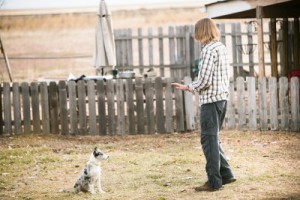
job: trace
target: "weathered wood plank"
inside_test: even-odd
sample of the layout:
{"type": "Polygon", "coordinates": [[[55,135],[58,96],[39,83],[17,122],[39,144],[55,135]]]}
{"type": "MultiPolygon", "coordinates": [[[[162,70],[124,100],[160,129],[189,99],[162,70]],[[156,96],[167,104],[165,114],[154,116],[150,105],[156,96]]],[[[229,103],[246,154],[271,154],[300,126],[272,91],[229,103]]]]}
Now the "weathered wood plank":
{"type": "Polygon", "coordinates": [[[3,135],[3,128],[4,122],[3,121],[3,117],[2,113],[4,112],[2,104],[2,100],[3,96],[2,93],[3,95],[3,89],[1,83],[0,86],[0,113],[1,111],[0,118],[0,135],[3,135]]]}
{"type": "MultiPolygon", "coordinates": [[[[241,27],[240,23],[236,23],[236,43],[241,45],[242,43],[241,28],[241,27]]],[[[241,49],[236,51],[237,55],[237,62],[239,63],[243,63],[243,57],[241,49]]],[[[237,65],[238,76],[244,76],[244,72],[243,67],[244,66],[240,65],[238,67],[237,65]]]]}
{"type": "Polygon", "coordinates": [[[134,98],[133,87],[133,83],[132,79],[127,79],[125,85],[126,97],[127,113],[127,117],[128,133],[131,134],[135,134],[136,131],[135,124],[136,126],[135,117],[134,98]]]}
{"type": "Polygon", "coordinates": [[[153,53],[153,32],[151,27],[149,27],[148,30],[148,51],[149,61],[149,65],[150,67],[153,66],[154,62],[153,53]]]}
{"type": "Polygon", "coordinates": [[[136,100],[136,104],[137,122],[137,133],[142,134],[144,134],[145,130],[144,125],[144,107],[143,86],[142,79],[140,78],[136,78],[135,82],[136,100]]]}
{"type": "Polygon", "coordinates": [[[50,124],[49,103],[48,86],[46,82],[41,82],[40,85],[41,98],[42,120],[42,132],[45,134],[49,134],[50,132],[50,124]]]}
{"type": "Polygon", "coordinates": [[[289,41],[288,30],[288,20],[287,18],[283,18],[282,24],[281,29],[282,27],[282,46],[281,69],[281,76],[287,76],[288,74],[289,62],[288,64],[289,50],[289,46],[288,39],[289,41]]]}
{"type": "Polygon", "coordinates": [[[142,31],[142,28],[138,28],[138,47],[139,51],[138,52],[140,70],[139,68],[140,75],[141,74],[145,73],[144,72],[144,67],[143,69],[144,63],[143,47],[142,31]]]}
{"type": "Polygon", "coordinates": [[[22,133],[22,126],[21,111],[21,107],[20,92],[20,88],[19,83],[14,82],[12,86],[13,97],[13,101],[14,117],[14,133],[17,135],[21,133],[22,133]]]}
{"type": "Polygon", "coordinates": [[[105,104],[105,90],[104,81],[102,80],[97,80],[97,89],[98,103],[98,107],[99,125],[99,134],[102,135],[106,135],[107,133],[107,125],[105,104]]]}
{"type": "Polygon", "coordinates": [[[128,36],[127,43],[127,58],[128,64],[127,62],[128,67],[132,69],[133,65],[133,50],[132,45],[133,47],[132,42],[132,29],[128,28],[130,29],[127,29],[127,38],[128,36]]]}
{"type": "Polygon", "coordinates": [[[235,103],[234,86],[234,82],[232,78],[229,83],[229,96],[227,104],[227,114],[228,128],[230,129],[234,129],[236,128],[235,111],[235,103]]]}
{"type": "Polygon", "coordinates": [[[246,117],[245,112],[246,114],[245,103],[245,98],[244,91],[245,93],[244,79],[243,77],[239,77],[236,79],[237,95],[237,102],[238,120],[238,126],[239,130],[246,130],[246,125],[247,127],[246,121],[246,117]]]}
{"type": "Polygon", "coordinates": [[[114,85],[112,80],[107,80],[107,97],[108,115],[108,133],[111,135],[115,135],[116,131],[115,124],[116,124],[115,119],[115,111],[114,94],[115,94],[114,89],[114,85]]]}
{"type": "Polygon", "coordinates": [[[247,77],[247,83],[248,101],[248,106],[249,124],[249,129],[252,130],[257,130],[257,113],[256,108],[257,110],[256,99],[256,92],[255,81],[256,83],[255,77],[247,77]]]}
{"type": "Polygon", "coordinates": [[[160,77],[156,77],[155,80],[155,85],[156,103],[156,126],[157,133],[165,133],[165,118],[163,100],[163,87],[162,78],[160,77]]]}
{"type": "Polygon", "coordinates": [[[125,121],[126,123],[125,116],[124,99],[124,84],[123,79],[118,79],[116,83],[116,88],[117,106],[117,130],[119,135],[124,135],[125,133],[125,121]]]}
{"type": "MultiPolygon", "coordinates": [[[[158,39],[159,45],[158,49],[159,53],[159,65],[163,66],[164,64],[164,50],[163,35],[163,29],[164,28],[160,27],[158,29],[158,39]]],[[[164,68],[160,68],[160,76],[162,77],[166,76],[165,75],[164,71],[165,72],[164,68]]]]}
{"type": "Polygon", "coordinates": [[[173,89],[171,85],[171,84],[173,81],[173,79],[172,78],[168,78],[166,81],[165,96],[166,121],[166,132],[168,133],[172,133],[174,132],[173,123],[173,89]]]}
{"type": "Polygon", "coordinates": [[[84,135],[87,133],[87,129],[86,110],[86,93],[85,82],[82,80],[81,80],[77,82],[78,98],[78,109],[79,115],[78,113],[79,119],[79,134],[84,135]]]}
{"type": "Polygon", "coordinates": [[[50,127],[51,133],[53,133],[58,134],[59,130],[59,126],[58,119],[59,121],[58,114],[58,90],[56,82],[50,82],[49,89],[49,96],[50,114],[50,127]]]}
{"type": "MultiPolygon", "coordinates": [[[[237,59],[237,52],[239,49],[237,48],[236,35],[236,23],[232,23],[231,26],[231,31],[232,35],[231,33],[232,47],[232,55],[233,71],[233,78],[236,79],[238,75],[237,66],[236,67],[237,59]]],[[[242,48],[242,46],[239,47],[242,48]]]]}
{"type": "Polygon", "coordinates": [[[293,51],[294,51],[293,55],[294,63],[294,68],[292,69],[298,69],[299,71],[300,67],[299,56],[300,41],[299,37],[299,18],[297,16],[295,19],[294,17],[294,45],[293,51]],[[298,34],[295,34],[296,33],[298,33],[298,34]]]}
{"type": "Polygon", "coordinates": [[[24,133],[31,133],[31,121],[30,104],[29,86],[27,82],[23,82],[22,84],[21,82],[22,99],[23,107],[22,105],[23,111],[23,117],[24,129],[24,133]]]}
{"type": "Polygon", "coordinates": [[[70,81],[66,84],[68,84],[69,104],[70,120],[70,134],[74,135],[78,134],[78,121],[77,104],[76,86],[76,85],[75,81],[70,81]]]}
{"type": "Polygon", "coordinates": [[[291,80],[291,85],[290,89],[291,93],[291,130],[294,131],[300,131],[300,123],[299,106],[299,81],[298,77],[292,77],[291,80]]]}
{"type": "MultiPolygon", "coordinates": [[[[193,96],[192,93],[185,91],[184,94],[184,100],[185,112],[186,130],[190,131],[195,129],[194,112],[193,96]]],[[[184,84],[186,85],[192,82],[192,81],[190,77],[184,77],[184,84]]]]}
{"type": "MultiPolygon", "coordinates": [[[[170,25],[168,32],[169,36],[168,34],[169,44],[169,55],[170,65],[175,64],[176,64],[176,55],[175,50],[176,50],[175,46],[175,42],[174,27],[171,27],[170,25]]],[[[175,77],[174,75],[174,71],[171,67],[170,72],[171,77],[175,77]]]]}
{"type": "Polygon", "coordinates": [[[266,78],[264,77],[259,77],[258,80],[258,91],[259,107],[260,125],[260,129],[264,131],[267,130],[268,130],[268,121],[267,108],[266,91],[266,78]]]}
{"type": "Polygon", "coordinates": [[[270,23],[270,48],[271,54],[270,52],[271,60],[271,75],[275,77],[278,77],[278,71],[277,54],[277,40],[276,22],[276,18],[271,18],[270,23]]]}
{"type": "Polygon", "coordinates": [[[59,100],[60,120],[61,134],[66,135],[69,133],[69,123],[68,116],[67,99],[67,93],[66,82],[64,81],[59,81],[58,87],[59,93],[59,100]]]}
{"type": "MultiPolygon", "coordinates": [[[[191,45],[190,39],[191,29],[190,31],[190,26],[187,25],[183,27],[184,41],[183,54],[184,58],[183,63],[187,66],[192,66],[191,63],[191,49],[190,45],[191,45]]],[[[186,67],[185,72],[184,70],[183,76],[191,76],[191,71],[190,67],[186,67]]]]}
{"type": "Polygon", "coordinates": [[[89,116],[89,134],[93,135],[97,135],[98,134],[96,120],[96,111],[95,94],[95,84],[94,80],[88,80],[87,83],[88,102],[89,116]]]}
{"type": "Polygon", "coordinates": [[[155,133],[155,124],[154,113],[153,96],[153,88],[151,78],[146,78],[145,81],[145,86],[146,104],[146,113],[147,119],[147,132],[148,134],[152,134],[155,133]]]}
{"type": "Polygon", "coordinates": [[[269,106],[270,114],[270,124],[271,130],[278,130],[278,95],[277,78],[275,77],[270,77],[268,81],[269,85],[270,102],[269,106]]]}
{"type": "Polygon", "coordinates": [[[4,134],[8,135],[12,134],[12,121],[11,106],[11,102],[10,87],[10,83],[6,82],[4,82],[3,85],[3,102],[4,120],[4,134]]]}
{"type": "Polygon", "coordinates": [[[281,130],[288,130],[289,128],[289,122],[288,118],[289,112],[288,93],[288,79],[285,77],[281,77],[279,80],[279,99],[280,113],[280,117],[281,121],[280,122],[280,126],[281,130]]]}
{"type": "Polygon", "coordinates": [[[247,54],[248,54],[249,64],[249,76],[254,76],[254,51],[256,46],[255,45],[254,43],[253,45],[253,33],[252,28],[253,26],[250,22],[247,26],[247,36],[248,44],[247,48],[249,48],[244,52],[242,53],[247,54]]]}
{"type": "MultiPolygon", "coordinates": [[[[184,131],[184,119],[183,102],[183,98],[182,91],[180,90],[175,90],[175,104],[176,122],[176,130],[177,132],[181,132],[184,131]]],[[[180,80],[178,78],[174,78],[175,82],[180,83],[180,80]]]]}
{"type": "Polygon", "coordinates": [[[37,134],[39,134],[41,132],[40,121],[40,111],[39,104],[40,106],[39,93],[39,88],[38,83],[34,82],[32,82],[31,85],[31,96],[32,108],[33,126],[33,132],[37,134]]]}

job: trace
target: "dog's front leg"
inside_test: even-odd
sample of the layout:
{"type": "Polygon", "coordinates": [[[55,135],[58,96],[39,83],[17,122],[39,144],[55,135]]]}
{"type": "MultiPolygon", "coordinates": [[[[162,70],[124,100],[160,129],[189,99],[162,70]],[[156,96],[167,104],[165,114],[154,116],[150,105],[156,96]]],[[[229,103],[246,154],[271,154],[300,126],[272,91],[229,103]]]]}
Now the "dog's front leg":
{"type": "Polygon", "coordinates": [[[102,190],[101,181],[100,177],[99,179],[98,177],[97,183],[99,192],[101,193],[105,193],[106,192],[102,190]]]}
{"type": "Polygon", "coordinates": [[[94,184],[90,183],[89,186],[89,192],[92,194],[96,194],[96,192],[94,188],[94,184]]]}

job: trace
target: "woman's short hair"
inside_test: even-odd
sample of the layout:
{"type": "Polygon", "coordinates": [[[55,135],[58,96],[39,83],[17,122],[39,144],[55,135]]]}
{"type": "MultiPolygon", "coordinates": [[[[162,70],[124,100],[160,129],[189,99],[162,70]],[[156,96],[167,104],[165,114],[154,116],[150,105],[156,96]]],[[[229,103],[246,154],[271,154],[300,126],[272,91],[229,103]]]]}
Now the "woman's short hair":
{"type": "Polygon", "coordinates": [[[195,23],[195,27],[194,38],[200,42],[202,44],[206,44],[212,41],[219,41],[220,39],[220,33],[214,22],[210,19],[208,18],[204,18],[195,23]]]}

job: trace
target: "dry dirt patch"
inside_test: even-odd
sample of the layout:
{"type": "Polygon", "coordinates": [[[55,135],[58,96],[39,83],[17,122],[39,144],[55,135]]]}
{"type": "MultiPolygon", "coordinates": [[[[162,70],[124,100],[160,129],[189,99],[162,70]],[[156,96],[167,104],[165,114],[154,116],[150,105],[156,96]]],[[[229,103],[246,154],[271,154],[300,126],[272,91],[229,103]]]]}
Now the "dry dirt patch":
{"type": "Polygon", "coordinates": [[[232,184],[225,186],[223,190],[212,193],[195,193],[193,188],[205,182],[206,178],[204,169],[205,161],[199,142],[198,131],[191,133],[156,135],[114,136],[75,136],[77,137],[54,135],[27,135],[4,137],[0,137],[0,199],[125,199],[300,199],[300,183],[299,162],[300,138],[299,134],[286,132],[253,132],[223,131],[221,135],[222,144],[238,181],[232,184]],[[71,188],[88,158],[93,146],[97,146],[110,155],[110,159],[102,163],[103,173],[103,187],[106,193],[93,196],[81,193],[77,195],[59,192],[63,189],[71,188]]]}

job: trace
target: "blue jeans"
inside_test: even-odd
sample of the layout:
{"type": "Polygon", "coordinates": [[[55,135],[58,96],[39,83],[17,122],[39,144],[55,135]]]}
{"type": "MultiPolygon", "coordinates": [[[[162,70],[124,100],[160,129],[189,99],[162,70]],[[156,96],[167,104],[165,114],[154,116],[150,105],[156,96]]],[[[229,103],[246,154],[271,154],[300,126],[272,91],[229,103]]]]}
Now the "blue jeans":
{"type": "Polygon", "coordinates": [[[206,170],[208,179],[207,186],[217,189],[222,187],[222,179],[228,179],[233,177],[233,175],[220,144],[219,137],[219,132],[222,126],[226,113],[227,101],[223,100],[218,102],[203,104],[200,108],[200,113],[201,135],[201,143],[202,147],[206,160],[206,170]]]}

